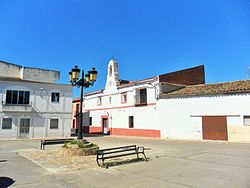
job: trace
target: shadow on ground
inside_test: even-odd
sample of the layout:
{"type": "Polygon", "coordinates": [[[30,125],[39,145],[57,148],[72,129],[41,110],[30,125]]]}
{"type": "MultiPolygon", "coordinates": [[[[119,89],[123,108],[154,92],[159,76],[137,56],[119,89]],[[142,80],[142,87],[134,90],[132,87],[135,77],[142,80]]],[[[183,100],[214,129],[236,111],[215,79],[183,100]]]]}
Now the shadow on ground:
{"type": "MultiPolygon", "coordinates": [[[[129,164],[140,162],[142,162],[147,161],[143,158],[138,158],[134,159],[124,160],[121,161],[107,162],[102,165],[102,167],[107,168],[111,167],[124,165],[129,164]]],[[[148,158],[147,159],[148,161],[148,158]]]]}
{"type": "Polygon", "coordinates": [[[15,180],[11,179],[13,178],[5,177],[0,177],[0,188],[6,188],[10,186],[14,183],[15,183],[15,180]]]}
{"type": "Polygon", "coordinates": [[[9,160],[0,160],[0,162],[7,162],[9,160]]]}

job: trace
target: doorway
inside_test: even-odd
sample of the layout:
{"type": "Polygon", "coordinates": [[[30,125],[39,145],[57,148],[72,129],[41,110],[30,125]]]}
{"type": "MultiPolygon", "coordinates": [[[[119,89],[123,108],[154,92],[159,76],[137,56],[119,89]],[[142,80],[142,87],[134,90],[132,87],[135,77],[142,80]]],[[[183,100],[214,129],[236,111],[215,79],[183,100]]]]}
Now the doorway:
{"type": "Polygon", "coordinates": [[[202,125],[203,139],[214,140],[223,140],[227,141],[228,140],[227,125],[227,120],[226,116],[203,116],[202,119],[202,125]]]}
{"type": "Polygon", "coordinates": [[[29,138],[30,128],[30,119],[28,118],[22,118],[21,120],[20,118],[20,123],[19,134],[19,138],[29,138]]]}
{"type": "Polygon", "coordinates": [[[103,134],[108,134],[108,118],[106,117],[104,118],[102,118],[102,130],[103,134]]]}

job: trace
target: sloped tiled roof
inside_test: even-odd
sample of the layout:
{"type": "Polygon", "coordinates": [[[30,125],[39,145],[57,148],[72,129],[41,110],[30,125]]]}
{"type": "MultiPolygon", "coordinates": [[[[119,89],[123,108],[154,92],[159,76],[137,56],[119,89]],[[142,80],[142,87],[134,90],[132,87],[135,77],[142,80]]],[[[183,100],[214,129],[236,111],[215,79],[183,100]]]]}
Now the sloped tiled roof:
{"type": "Polygon", "coordinates": [[[187,86],[182,89],[175,91],[161,94],[161,98],[183,97],[188,96],[196,96],[207,95],[224,94],[243,93],[250,93],[250,80],[242,80],[240,81],[226,82],[222,83],[210,84],[204,84],[189,86],[187,86]]]}

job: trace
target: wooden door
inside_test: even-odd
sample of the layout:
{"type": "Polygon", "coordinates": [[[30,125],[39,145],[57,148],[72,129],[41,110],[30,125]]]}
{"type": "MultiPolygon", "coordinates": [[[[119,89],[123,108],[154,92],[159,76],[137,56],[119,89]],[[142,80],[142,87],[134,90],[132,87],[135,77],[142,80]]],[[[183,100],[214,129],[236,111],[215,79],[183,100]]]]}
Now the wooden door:
{"type": "Polygon", "coordinates": [[[227,120],[226,116],[203,116],[202,119],[202,125],[203,139],[214,140],[228,140],[227,125],[227,120]]]}

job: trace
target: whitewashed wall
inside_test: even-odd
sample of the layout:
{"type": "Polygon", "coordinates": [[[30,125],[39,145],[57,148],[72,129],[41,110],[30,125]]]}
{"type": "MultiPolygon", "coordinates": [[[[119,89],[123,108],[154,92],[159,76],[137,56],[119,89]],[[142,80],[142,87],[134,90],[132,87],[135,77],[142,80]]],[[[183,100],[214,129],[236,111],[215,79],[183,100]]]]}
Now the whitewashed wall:
{"type": "Polygon", "coordinates": [[[72,111],[72,90],[71,86],[67,85],[57,84],[48,84],[29,82],[20,82],[0,81],[0,97],[1,101],[0,106],[0,139],[5,138],[19,138],[19,127],[21,118],[30,118],[30,130],[29,137],[32,138],[55,137],[70,136],[71,117],[72,111]],[[5,101],[6,97],[6,90],[21,90],[30,91],[30,102],[31,106],[28,111],[27,108],[23,106],[14,105],[14,108],[18,109],[18,112],[8,111],[3,111],[2,101],[5,101]],[[12,130],[2,130],[2,118],[9,117],[13,118],[12,123],[12,130]],[[55,130],[49,128],[50,118],[59,118],[59,128],[55,130]],[[51,92],[60,92],[60,98],[59,102],[51,102],[51,92]]]}
{"type": "MultiPolygon", "coordinates": [[[[241,141],[239,132],[243,129],[247,131],[245,132],[250,135],[250,127],[243,125],[243,115],[250,115],[250,94],[240,94],[238,95],[224,95],[196,97],[179,98],[165,99],[161,99],[157,102],[157,106],[158,110],[161,129],[161,136],[165,137],[183,139],[202,139],[202,120],[201,116],[209,116],[220,115],[227,116],[228,131],[229,137],[229,141],[241,141]],[[230,131],[233,129],[235,131],[230,131]]],[[[246,137],[246,138],[242,140],[250,141],[250,136],[246,137]]]]}
{"type": "Polygon", "coordinates": [[[156,96],[155,94],[159,89],[156,82],[152,83],[157,86],[155,88],[148,84],[139,84],[135,86],[126,87],[121,89],[119,89],[117,93],[109,94],[97,94],[89,96],[86,96],[84,102],[85,102],[84,109],[86,111],[90,110],[90,117],[92,117],[92,122],[93,126],[101,126],[101,116],[109,116],[109,127],[116,128],[128,128],[128,116],[134,116],[134,129],[158,129],[159,127],[157,123],[156,112],[156,96]],[[150,106],[141,106],[135,107],[135,101],[136,89],[140,88],[147,88],[147,102],[150,106]],[[127,92],[127,103],[122,104],[121,99],[121,93],[127,92]],[[97,105],[97,98],[102,96],[102,105],[100,106],[97,105]],[[111,104],[109,101],[111,96],[111,104]]]}

